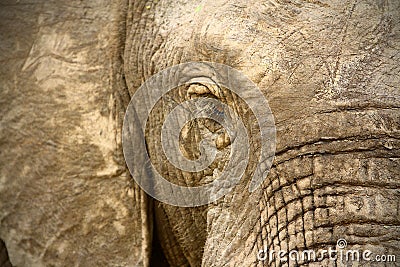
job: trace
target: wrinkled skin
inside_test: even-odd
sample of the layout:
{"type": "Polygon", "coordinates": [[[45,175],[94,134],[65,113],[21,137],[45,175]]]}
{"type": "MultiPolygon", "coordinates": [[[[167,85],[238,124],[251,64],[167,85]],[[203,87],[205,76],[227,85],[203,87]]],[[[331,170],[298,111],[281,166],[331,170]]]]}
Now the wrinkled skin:
{"type": "Polygon", "coordinates": [[[141,223],[140,193],[134,194],[129,179],[122,154],[119,120],[123,117],[120,71],[121,67],[117,52],[123,50],[120,41],[124,30],[119,23],[125,19],[120,4],[101,0],[84,2],[78,1],[3,1],[0,5],[0,80],[0,229],[0,238],[4,240],[12,263],[16,266],[131,266],[138,257],[135,247],[140,246],[141,229],[147,229],[141,223]]]}
{"type": "MultiPolygon", "coordinates": [[[[159,1],[149,2],[132,0],[127,3],[105,4],[91,2],[85,11],[77,1],[65,6],[51,2],[35,9],[36,15],[22,16],[33,8],[5,6],[22,17],[16,25],[12,23],[13,17],[2,12],[9,23],[2,22],[2,35],[8,30],[19,29],[3,46],[7,67],[2,66],[1,115],[1,141],[0,212],[0,237],[5,241],[12,263],[23,266],[66,265],[146,266],[162,256],[158,249],[151,255],[152,240],[160,245],[170,266],[269,266],[268,262],[257,261],[257,252],[264,248],[276,250],[317,249],[335,245],[338,238],[346,238],[350,248],[368,249],[377,254],[399,254],[400,242],[399,188],[400,108],[399,46],[400,42],[400,2],[396,0],[380,1],[203,1],[159,1]],[[183,62],[204,60],[223,63],[241,70],[257,84],[268,99],[277,126],[277,149],[274,164],[261,189],[248,194],[246,177],[232,193],[215,203],[199,208],[179,208],[152,201],[134,184],[130,184],[121,153],[120,134],[122,116],[130,97],[145,80],[162,69],[183,62]]],[[[159,131],[166,111],[163,101],[148,122],[153,130],[146,138],[152,162],[165,170],[170,181],[183,184],[201,183],[210,173],[187,174],[172,168],[158,152],[159,131]]],[[[197,122],[184,141],[184,150],[188,157],[195,157],[197,144],[207,123],[197,122]]],[[[202,92],[192,86],[171,92],[172,99],[183,100],[191,96],[187,91],[202,92]]],[[[227,92],[222,99],[239,111],[247,108],[227,92]]],[[[221,163],[229,146],[227,141],[221,145],[221,163]]],[[[314,266],[335,264],[325,259],[314,266]]],[[[257,145],[251,147],[257,155],[257,145]]]]}
{"type": "MultiPolygon", "coordinates": [[[[162,246],[171,265],[212,266],[263,266],[256,258],[258,250],[265,248],[279,250],[322,248],[334,245],[339,238],[345,238],[352,248],[369,249],[375,253],[399,254],[399,158],[400,96],[399,71],[400,5],[399,1],[234,1],[209,1],[202,3],[200,12],[197,2],[174,4],[170,1],[149,7],[135,3],[132,8],[140,10],[141,18],[133,21],[131,33],[127,35],[124,67],[128,88],[132,94],[145,78],[166,67],[182,62],[197,60],[214,61],[230,65],[244,72],[259,86],[267,98],[275,117],[277,130],[277,147],[275,163],[261,190],[249,195],[245,189],[245,183],[219,202],[206,208],[184,209],[161,204],[156,206],[156,220],[162,246]]],[[[169,178],[177,183],[184,182],[188,183],[201,177],[180,174],[179,170],[168,169],[169,178]]],[[[156,162],[164,162],[155,145],[148,147],[156,162]]],[[[148,143],[153,144],[157,137],[148,136],[148,143]]],[[[232,106],[241,106],[234,100],[230,100],[232,106]]],[[[153,128],[161,123],[160,115],[153,128]]],[[[192,142],[200,138],[193,133],[192,142]]]]}

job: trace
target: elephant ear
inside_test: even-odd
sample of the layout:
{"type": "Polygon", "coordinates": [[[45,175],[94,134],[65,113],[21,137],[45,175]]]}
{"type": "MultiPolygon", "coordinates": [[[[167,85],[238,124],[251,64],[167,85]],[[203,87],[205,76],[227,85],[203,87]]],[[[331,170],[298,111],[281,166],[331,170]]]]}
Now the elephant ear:
{"type": "MultiPolygon", "coordinates": [[[[133,138],[144,138],[139,125],[131,121],[129,127],[120,132],[123,127],[129,126],[124,123],[124,119],[132,95],[128,85],[124,80],[128,77],[124,74],[123,49],[125,40],[123,32],[127,26],[120,19],[125,17],[125,13],[128,8],[127,2],[121,0],[115,1],[117,10],[116,28],[114,28],[115,38],[113,47],[118,49],[113,50],[111,57],[113,62],[112,68],[112,74],[113,84],[115,88],[113,97],[115,97],[118,116],[118,140],[122,142],[126,164],[129,166],[129,160],[141,161],[145,160],[135,152],[135,148],[131,146],[133,138]]],[[[149,267],[152,253],[153,225],[153,199],[146,194],[135,181],[142,179],[147,179],[148,173],[141,173],[140,170],[130,170],[126,169],[127,175],[132,179],[131,187],[133,194],[133,206],[130,211],[133,225],[133,238],[128,239],[134,241],[129,245],[133,255],[129,262],[129,266],[140,267],[149,267]]],[[[121,147],[118,145],[118,153],[121,157],[121,147]]],[[[137,117],[135,109],[134,111],[135,117],[137,117]]]]}
{"type": "Polygon", "coordinates": [[[144,134],[135,109],[132,105],[129,105],[126,111],[125,119],[123,125],[122,140],[124,157],[130,173],[133,179],[133,196],[134,242],[133,246],[134,252],[134,266],[142,266],[146,267],[150,266],[151,253],[153,233],[153,201],[140,187],[135,181],[151,181],[152,172],[150,168],[146,168],[149,163],[147,157],[137,152],[145,149],[144,134]],[[137,148],[139,143],[140,145],[142,149],[137,148]]]}

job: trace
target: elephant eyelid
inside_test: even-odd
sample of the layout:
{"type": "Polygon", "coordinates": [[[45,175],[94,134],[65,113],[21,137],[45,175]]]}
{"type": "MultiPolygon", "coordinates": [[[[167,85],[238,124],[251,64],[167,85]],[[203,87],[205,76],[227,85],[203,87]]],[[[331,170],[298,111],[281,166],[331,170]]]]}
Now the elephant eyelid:
{"type": "Polygon", "coordinates": [[[189,86],[187,93],[189,97],[194,95],[197,96],[208,97],[218,99],[222,98],[221,97],[221,91],[218,85],[212,84],[194,83],[189,86]]]}

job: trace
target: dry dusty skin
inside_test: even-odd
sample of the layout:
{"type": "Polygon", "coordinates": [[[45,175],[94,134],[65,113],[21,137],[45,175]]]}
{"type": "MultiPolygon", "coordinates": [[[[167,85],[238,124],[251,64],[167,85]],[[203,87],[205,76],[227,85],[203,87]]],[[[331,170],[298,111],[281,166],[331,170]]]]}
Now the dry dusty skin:
{"type": "MultiPolygon", "coordinates": [[[[151,1],[111,1],[3,0],[0,5],[0,239],[4,240],[12,265],[20,266],[150,266],[153,226],[158,236],[153,243],[158,243],[171,266],[268,266],[268,262],[257,261],[257,251],[265,248],[277,250],[312,249],[335,245],[338,238],[346,238],[350,248],[368,249],[377,254],[396,254],[400,262],[400,67],[400,2],[396,0],[349,1],[335,0],[259,0],[151,1]],[[187,61],[212,61],[227,64],[243,72],[259,86],[269,102],[277,126],[277,149],[274,165],[261,189],[249,195],[246,178],[232,193],[210,206],[187,209],[154,203],[131,181],[122,155],[121,138],[121,121],[130,98],[143,81],[164,68],[187,61]]],[[[160,151],[158,134],[169,103],[160,102],[149,121],[148,147],[152,161],[175,183],[194,184],[207,177],[211,179],[223,166],[230,140],[219,139],[220,160],[203,173],[189,174],[170,167],[160,151]]],[[[253,138],[251,155],[257,155],[257,129],[244,104],[231,93],[212,96],[229,104],[242,115],[253,138]]],[[[184,133],[182,148],[189,158],[197,155],[196,147],[203,133],[217,128],[203,120],[184,133]]],[[[214,88],[196,88],[197,84],[171,92],[170,98],[181,101],[193,95],[212,94],[214,88]]],[[[0,245],[0,262],[6,257],[0,245]]],[[[162,257],[157,248],[152,259],[162,257]]],[[[324,264],[332,267],[335,263],[325,260],[324,264]]],[[[247,175],[255,163],[253,157],[247,175]]]]}
{"type": "MultiPolygon", "coordinates": [[[[204,209],[182,209],[161,204],[156,206],[156,222],[167,259],[175,265],[187,264],[197,266],[268,266],[268,262],[258,262],[256,255],[259,249],[288,250],[316,249],[334,245],[339,238],[346,238],[351,248],[369,249],[375,253],[386,253],[399,255],[400,195],[399,189],[400,91],[399,63],[400,59],[400,2],[396,0],[388,1],[324,1],[280,0],[258,1],[239,0],[229,1],[210,0],[206,1],[162,1],[153,4],[131,1],[131,9],[137,10],[132,19],[128,18],[124,68],[128,89],[132,94],[143,80],[166,67],[189,61],[212,61],[227,64],[244,72],[259,86],[267,98],[275,118],[277,130],[277,148],[274,166],[260,190],[251,195],[246,194],[246,183],[216,204],[204,209]]],[[[150,135],[148,139],[150,153],[164,169],[169,178],[177,183],[190,183],[202,179],[201,175],[188,175],[165,164],[165,157],[159,153],[158,138],[150,135]]],[[[157,137],[157,128],[165,115],[165,109],[154,115],[153,133],[157,137]]],[[[233,98],[226,95],[218,98],[239,109],[243,106],[233,98]]],[[[201,139],[201,130],[192,132],[192,144],[201,139]]],[[[176,92],[175,99],[182,99],[186,95],[176,92]]],[[[325,264],[335,265],[325,259],[325,264]]]]}
{"type": "Polygon", "coordinates": [[[119,65],[113,58],[118,46],[118,36],[117,24],[124,16],[117,14],[117,6],[109,1],[47,1],[2,1],[0,5],[0,153],[0,238],[5,241],[12,263],[16,266],[131,266],[138,257],[133,249],[135,245],[134,229],[138,229],[136,223],[140,222],[134,208],[134,197],[125,172],[125,165],[122,157],[119,132],[115,75],[113,70],[119,65]]]}

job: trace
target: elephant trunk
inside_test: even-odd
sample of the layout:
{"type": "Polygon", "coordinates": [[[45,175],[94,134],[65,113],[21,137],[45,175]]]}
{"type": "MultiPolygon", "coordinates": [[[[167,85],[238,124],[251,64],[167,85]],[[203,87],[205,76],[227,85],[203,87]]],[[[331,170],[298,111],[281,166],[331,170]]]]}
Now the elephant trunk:
{"type": "Polygon", "coordinates": [[[311,142],[292,149],[278,151],[275,163],[261,189],[250,194],[244,185],[222,201],[209,209],[207,216],[207,237],[203,258],[202,266],[216,266],[234,264],[240,262],[245,266],[281,266],[288,262],[291,266],[312,265],[337,266],[341,263],[348,267],[348,261],[376,261],[382,257],[393,262],[400,253],[399,179],[398,140],[387,136],[378,141],[374,137],[363,140],[352,140],[348,139],[311,142]]]}

